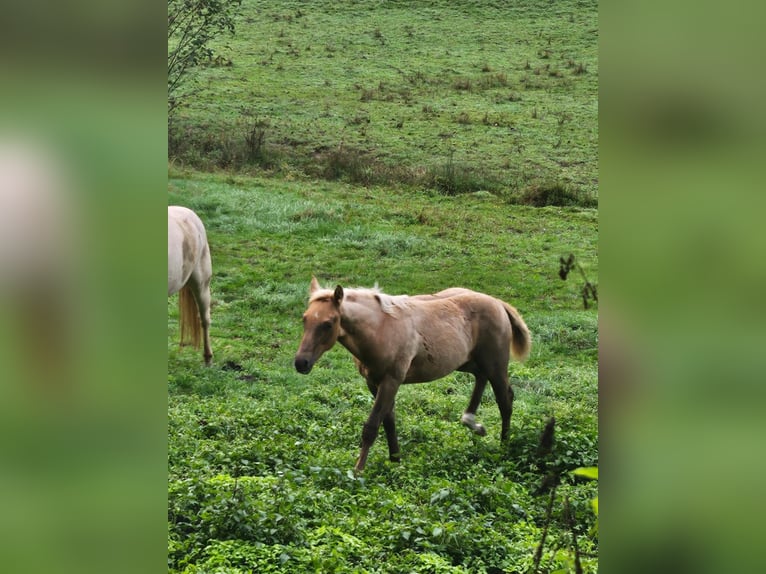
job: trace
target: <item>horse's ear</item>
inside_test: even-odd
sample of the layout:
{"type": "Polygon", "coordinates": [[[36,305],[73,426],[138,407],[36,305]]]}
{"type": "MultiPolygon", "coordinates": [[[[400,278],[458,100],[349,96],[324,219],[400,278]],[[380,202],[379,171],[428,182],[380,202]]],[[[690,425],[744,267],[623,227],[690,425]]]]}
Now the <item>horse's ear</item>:
{"type": "Polygon", "coordinates": [[[320,289],[320,286],[318,281],[315,276],[312,275],[312,279],[310,284],[309,295],[313,294],[316,291],[320,289]]]}
{"type": "Polygon", "coordinates": [[[344,291],[341,285],[337,285],[334,292],[334,299],[335,302],[338,307],[341,303],[344,297],[344,291]]]}

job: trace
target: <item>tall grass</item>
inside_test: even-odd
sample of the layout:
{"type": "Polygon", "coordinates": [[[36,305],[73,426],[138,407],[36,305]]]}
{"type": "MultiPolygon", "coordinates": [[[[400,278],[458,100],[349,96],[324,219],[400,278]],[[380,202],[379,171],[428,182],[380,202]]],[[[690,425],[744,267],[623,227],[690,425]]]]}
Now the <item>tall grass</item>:
{"type": "Polygon", "coordinates": [[[555,8],[535,0],[507,4],[462,2],[411,5],[400,3],[346,3],[244,0],[236,37],[215,47],[227,65],[205,67],[198,75],[199,90],[169,128],[169,155],[174,162],[204,170],[224,169],[250,173],[272,173],[341,180],[367,186],[406,185],[453,194],[484,190],[514,201],[525,189],[519,183],[525,178],[559,183],[571,190],[574,203],[587,206],[597,197],[597,3],[562,0],[555,8]],[[557,113],[572,117],[562,129],[556,122],[557,113]],[[454,170],[450,175],[448,159],[452,153],[454,170]]]}

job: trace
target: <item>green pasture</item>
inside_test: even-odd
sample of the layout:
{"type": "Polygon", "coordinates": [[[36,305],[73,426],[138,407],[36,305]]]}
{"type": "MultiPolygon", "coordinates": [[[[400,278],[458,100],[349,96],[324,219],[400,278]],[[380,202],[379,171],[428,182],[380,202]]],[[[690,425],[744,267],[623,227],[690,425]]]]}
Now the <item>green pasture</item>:
{"type": "Polygon", "coordinates": [[[548,470],[562,475],[542,562],[547,572],[572,565],[571,533],[562,511],[566,495],[575,514],[579,548],[588,571],[596,571],[597,543],[590,531],[595,521],[590,505],[597,485],[573,480],[568,470],[597,464],[597,311],[583,308],[578,277],[558,278],[558,256],[574,253],[591,279],[597,276],[597,218],[594,209],[512,206],[485,192],[452,197],[397,189],[362,188],[345,184],[171,171],[168,203],[191,206],[207,224],[213,260],[213,367],[204,368],[199,351],[178,347],[176,297],[168,300],[169,480],[169,568],[174,572],[523,572],[531,565],[547,514],[548,493],[537,494],[542,478],[537,448],[540,434],[549,416],[557,419],[554,451],[545,459],[548,470]],[[459,284],[508,300],[521,311],[533,335],[533,351],[526,364],[512,363],[509,371],[516,394],[510,445],[499,444],[500,421],[491,390],[486,393],[478,416],[488,429],[487,437],[475,437],[458,422],[474,383],[469,375],[458,372],[437,382],[402,387],[396,402],[402,464],[389,463],[384,438],[375,443],[363,477],[350,473],[372,400],[348,353],[340,346],[325,355],[308,377],[296,373],[291,364],[301,336],[301,318],[312,273],[325,285],[370,286],[377,282],[388,294],[431,292],[459,284]]]}
{"type": "Polygon", "coordinates": [[[187,87],[192,91],[169,124],[168,202],[193,208],[206,224],[213,260],[212,367],[204,367],[200,351],[178,347],[177,297],[168,299],[168,568],[172,573],[527,573],[546,532],[538,572],[576,572],[576,557],[585,572],[597,572],[598,535],[592,503],[598,484],[572,475],[573,469],[598,465],[598,303],[583,308],[581,272],[559,278],[559,259],[572,253],[589,281],[598,279],[598,3],[584,0],[456,1],[243,1],[234,36],[216,40],[215,57],[198,68],[187,87]],[[515,397],[509,444],[499,444],[500,417],[489,387],[477,415],[489,433],[479,438],[458,423],[473,386],[472,376],[456,372],[437,382],[402,387],[395,402],[402,463],[389,463],[382,429],[361,477],[351,472],[372,399],[348,352],[339,346],[324,355],[308,376],[292,368],[312,274],[325,286],[378,287],[390,294],[430,293],[456,285],[500,297],[520,309],[534,342],[529,360],[508,367],[515,397]],[[552,452],[539,453],[540,434],[552,416],[556,421],[552,452]],[[558,482],[552,505],[550,486],[558,482]]]}
{"type": "Polygon", "coordinates": [[[348,2],[243,0],[235,37],[222,37],[215,45],[218,54],[204,66],[193,86],[195,91],[171,125],[171,155],[180,162],[201,167],[245,168],[349,180],[365,184],[403,182],[454,193],[487,190],[516,202],[539,188],[565,188],[583,206],[597,201],[598,121],[597,2],[581,0],[524,0],[517,2],[383,2],[364,0],[348,2]]]}

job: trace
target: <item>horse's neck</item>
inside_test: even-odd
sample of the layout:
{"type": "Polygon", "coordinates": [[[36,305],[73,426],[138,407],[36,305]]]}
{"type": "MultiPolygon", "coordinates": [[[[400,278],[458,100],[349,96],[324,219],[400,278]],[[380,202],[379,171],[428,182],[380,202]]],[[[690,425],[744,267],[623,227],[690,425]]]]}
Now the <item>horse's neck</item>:
{"type": "Polygon", "coordinates": [[[375,306],[376,302],[372,305],[360,302],[349,302],[343,302],[343,309],[341,313],[341,327],[344,331],[338,341],[352,353],[355,357],[363,362],[367,359],[369,349],[374,348],[384,316],[380,308],[375,306]]]}

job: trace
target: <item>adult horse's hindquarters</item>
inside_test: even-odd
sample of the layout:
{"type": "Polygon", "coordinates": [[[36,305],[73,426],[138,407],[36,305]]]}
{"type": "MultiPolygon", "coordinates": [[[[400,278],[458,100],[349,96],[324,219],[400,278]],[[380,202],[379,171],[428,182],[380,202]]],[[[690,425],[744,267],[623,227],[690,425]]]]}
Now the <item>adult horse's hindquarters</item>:
{"type": "Polygon", "coordinates": [[[206,364],[210,364],[212,356],[209,334],[211,297],[210,292],[210,284],[212,273],[211,256],[204,225],[198,216],[190,209],[178,206],[168,206],[168,296],[179,291],[179,304],[181,344],[190,343],[199,349],[201,339],[204,344],[203,356],[206,364]]]}

